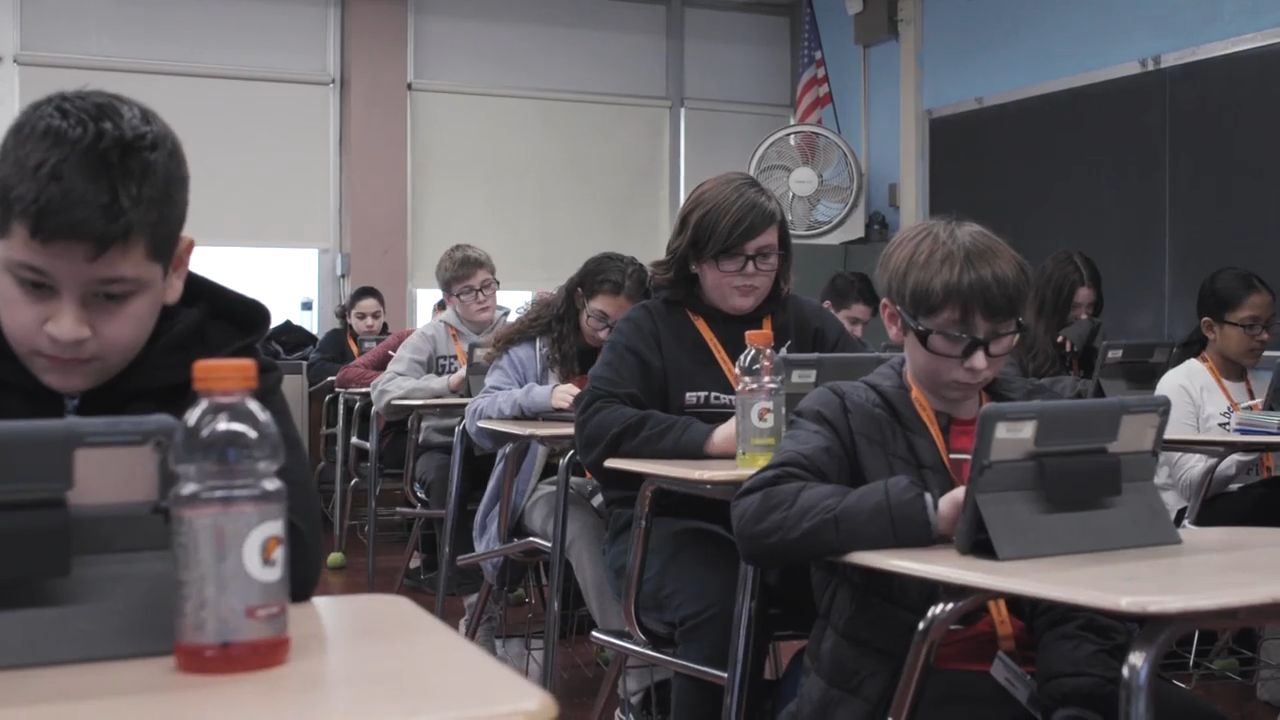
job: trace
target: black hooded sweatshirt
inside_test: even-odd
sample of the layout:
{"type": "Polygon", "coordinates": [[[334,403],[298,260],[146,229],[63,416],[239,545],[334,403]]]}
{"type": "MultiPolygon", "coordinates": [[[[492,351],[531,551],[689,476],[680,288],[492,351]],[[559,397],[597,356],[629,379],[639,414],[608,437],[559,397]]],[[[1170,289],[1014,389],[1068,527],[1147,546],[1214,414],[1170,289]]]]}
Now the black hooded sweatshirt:
{"type": "Polygon", "coordinates": [[[57,418],[72,413],[82,416],[131,415],[161,413],[181,417],[196,398],[191,386],[191,367],[198,358],[249,357],[259,361],[259,389],[256,396],[274,418],[286,446],[286,460],[278,475],[287,486],[291,593],[293,601],[308,600],[316,587],[320,570],[321,516],[319,497],[308,470],[308,461],[281,388],[282,375],[274,362],[261,357],[257,346],[269,328],[269,314],[264,305],[192,273],[177,305],[163,308],[152,334],[135,359],[113,379],[73,399],[47,388],[18,360],[7,339],[0,332],[0,419],[57,418]]]}
{"type": "MultiPolygon", "coordinates": [[[[793,295],[768,299],[750,314],[735,317],[712,308],[695,295],[687,298],[670,292],[632,308],[611,334],[589,376],[588,386],[576,401],[576,441],[584,465],[599,481],[609,510],[631,510],[643,478],[603,469],[604,460],[613,457],[642,457],[680,459],[705,457],[703,447],[713,428],[733,417],[735,390],[687,313],[689,308],[703,317],[729,357],[736,360],[746,349],[745,331],[761,328],[766,313],[772,318],[775,349],[798,353],[867,352],[865,344],[850,336],[835,316],[813,300],[793,295]]],[[[678,509],[660,502],[659,513],[719,517],[725,515],[725,504],[680,497],[678,509]]]]}

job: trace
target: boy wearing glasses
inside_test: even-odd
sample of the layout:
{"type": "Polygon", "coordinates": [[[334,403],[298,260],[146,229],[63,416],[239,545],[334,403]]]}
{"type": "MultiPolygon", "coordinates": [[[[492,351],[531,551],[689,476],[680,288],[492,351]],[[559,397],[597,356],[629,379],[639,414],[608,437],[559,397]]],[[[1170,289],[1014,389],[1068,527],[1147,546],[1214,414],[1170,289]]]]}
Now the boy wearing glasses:
{"type": "MultiPolygon", "coordinates": [[[[962,510],[979,408],[989,402],[1056,398],[1045,384],[999,374],[1023,329],[1019,315],[1029,292],[1029,270],[1024,260],[991,232],[973,223],[935,219],[901,231],[880,256],[877,281],[885,295],[879,308],[892,341],[904,345],[904,358],[889,362],[861,381],[828,385],[814,391],[801,402],[771,463],[749,480],[732,504],[733,528],[743,558],[764,567],[809,563],[819,616],[811,632],[800,690],[785,718],[836,717],[857,720],[885,717],[917,622],[941,596],[941,585],[843,565],[831,559],[855,550],[929,545],[950,540],[962,510]]],[[[951,631],[939,646],[916,703],[915,718],[1031,718],[1031,713],[989,674],[999,650],[1034,674],[1044,719],[1116,716],[1121,663],[1130,637],[1125,623],[1067,607],[1012,599],[996,601],[951,631]]],[[[1166,684],[1157,684],[1157,707],[1168,710],[1173,699],[1184,713],[1157,717],[1218,717],[1166,684]]]]}
{"type": "MultiPolygon", "coordinates": [[[[438,262],[435,273],[447,307],[444,312],[412,334],[399,348],[384,372],[371,386],[372,398],[380,413],[389,421],[405,419],[411,410],[393,404],[396,400],[460,397],[465,391],[467,352],[472,344],[489,345],[495,332],[505,324],[509,310],[498,306],[496,296],[499,286],[493,261],[485,251],[468,244],[458,244],[447,249],[438,262]]],[[[424,437],[419,438],[420,452],[415,465],[415,478],[434,508],[443,508],[446,500],[452,429],[430,428],[424,423],[424,437]]],[[[468,477],[464,479],[464,489],[482,488],[489,471],[484,462],[467,462],[468,477]]],[[[480,573],[473,569],[455,574],[460,588],[467,585],[478,587],[480,573]]],[[[471,552],[470,533],[462,533],[459,539],[459,554],[471,552]]],[[[469,520],[459,524],[469,528],[469,520]]]]}

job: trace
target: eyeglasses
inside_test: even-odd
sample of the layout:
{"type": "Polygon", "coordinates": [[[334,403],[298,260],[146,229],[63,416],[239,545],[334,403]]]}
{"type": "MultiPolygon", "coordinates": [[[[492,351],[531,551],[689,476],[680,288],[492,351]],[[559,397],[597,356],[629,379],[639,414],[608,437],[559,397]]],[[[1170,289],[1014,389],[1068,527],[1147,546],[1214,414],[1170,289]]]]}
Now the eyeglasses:
{"type": "Polygon", "coordinates": [[[1016,346],[1019,337],[1024,328],[1022,320],[1018,319],[1013,330],[982,338],[963,333],[940,331],[925,327],[908,314],[899,306],[894,306],[907,326],[924,349],[934,355],[955,359],[968,359],[981,348],[988,358],[998,358],[1010,354],[1016,346]]]}
{"type": "Polygon", "coordinates": [[[484,298],[494,295],[501,286],[498,280],[494,279],[486,281],[478,288],[468,286],[455,293],[449,293],[454,297],[460,301],[466,303],[471,303],[484,298]]]}
{"type": "Polygon", "coordinates": [[[1243,324],[1224,319],[1219,321],[1223,324],[1230,325],[1241,329],[1244,335],[1251,337],[1256,337],[1260,335],[1265,331],[1267,334],[1272,336],[1280,334],[1280,322],[1274,321],[1266,324],[1258,323],[1247,323],[1243,324]]]}
{"type": "Polygon", "coordinates": [[[585,323],[587,327],[597,332],[613,331],[617,323],[604,314],[597,311],[589,310],[585,310],[585,323]]]}
{"type": "Polygon", "coordinates": [[[776,251],[769,251],[755,254],[729,253],[716,256],[713,261],[718,271],[726,273],[736,273],[744,271],[749,263],[753,265],[757,271],[769,272],[777,270],[780,265],[780,260],[784,253],[776,251]]]}

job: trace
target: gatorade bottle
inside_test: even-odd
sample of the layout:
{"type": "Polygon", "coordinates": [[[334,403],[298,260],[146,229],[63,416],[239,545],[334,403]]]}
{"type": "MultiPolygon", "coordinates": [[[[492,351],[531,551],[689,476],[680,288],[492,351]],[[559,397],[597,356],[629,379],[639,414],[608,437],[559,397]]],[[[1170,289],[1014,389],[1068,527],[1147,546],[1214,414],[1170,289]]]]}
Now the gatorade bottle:
{"type": "Polygon", "coordinates": [[[175,651],[177,666],[183,671],[201,673],[229,673],[269,667],[283,663],[288,655],[287,608],[289,597],[285,485],[275,476],[284,459],[284,446],[270,413],[252,396],[258,385],[258,365],[253,359],[198,360],[193,367],[193,386],[200,397],[183,418],[184,428],[173,447],[170,461],[180,477],[169,499],[179,585],[175,651]]]}
{"type": "Polygon", "coordinates": [[[769,462],[781,439],[785,424],[785,414],[782,366],[772,348],[773,336],[771,330],[750,330],[745,333],[747,348],[736,364],[737,385],[736,390],[737,460],[738,467],[746,469],[760,468],[769,462]]]}

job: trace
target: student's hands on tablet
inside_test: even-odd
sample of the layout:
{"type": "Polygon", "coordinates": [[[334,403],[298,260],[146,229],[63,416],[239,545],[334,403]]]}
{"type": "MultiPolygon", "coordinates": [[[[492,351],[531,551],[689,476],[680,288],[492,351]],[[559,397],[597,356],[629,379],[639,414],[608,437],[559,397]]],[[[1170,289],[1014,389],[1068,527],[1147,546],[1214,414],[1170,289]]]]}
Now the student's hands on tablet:
{"type": "Polygon", "coordinates": [[[567,383],[554,386],[551,396],[551,405],[554,410],[567,410],[571,408],[576,397],[581,392],[578,387],[572,384],[567,383]]]}
{"type": "Polygon", "coordinates": [[[950,538],[954,536],[963,507],[966,493],[966,486],[959,486],[949,491],[938,500],[937,509],[937,534],[942,537],[950,538]]]}
{"type": "Polygon", "coordinates": [[[465,367],[461,367],[448,377],[448,387],[451,392],[456,393],[461,391],[466,378],[466,372],[465,367]]]}
{"type": "Polygon", "coordinates": [[[704,444],[704,452],[709,457],[731,458],[736,456],[737,446],[736,416],[715,427],[712,433],[704,444]]]}

